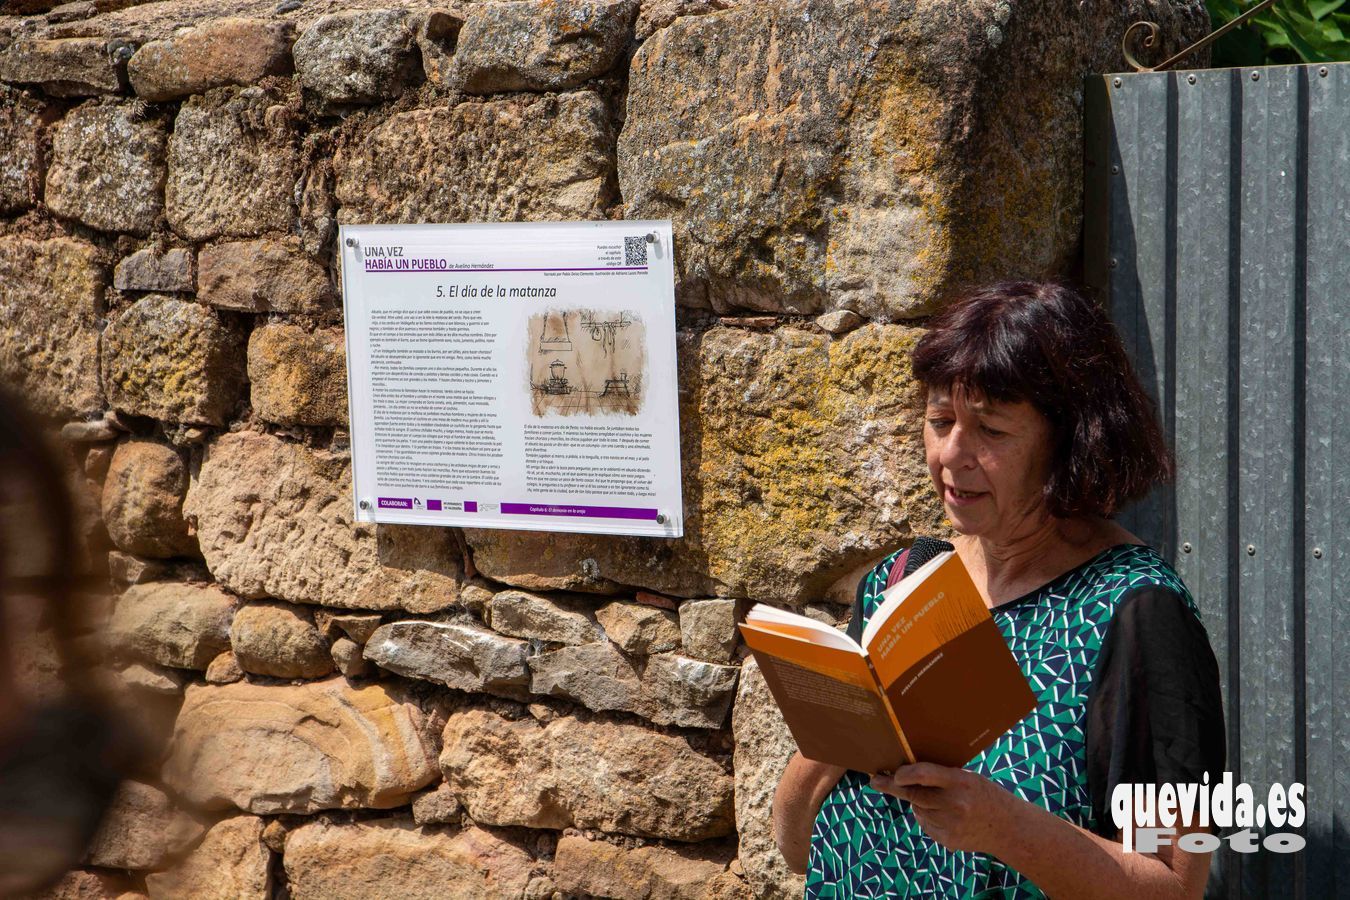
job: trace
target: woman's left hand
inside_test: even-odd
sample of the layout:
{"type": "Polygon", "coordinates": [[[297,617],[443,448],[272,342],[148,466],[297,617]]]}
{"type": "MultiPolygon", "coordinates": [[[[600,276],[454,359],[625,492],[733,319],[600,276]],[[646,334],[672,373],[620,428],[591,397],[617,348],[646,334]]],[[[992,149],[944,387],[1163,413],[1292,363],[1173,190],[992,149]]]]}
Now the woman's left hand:
{"type": "Polygon", "coordinates": [[[967,770],[920,762],[900,767],[892,775],[873,775],[870,785],[873,789],[910,802],[917,822],[929,836],[945,847],[954,850],[989,852],[1008,833],[1018,800],[1013,794],[981,775],[967,770]]]}

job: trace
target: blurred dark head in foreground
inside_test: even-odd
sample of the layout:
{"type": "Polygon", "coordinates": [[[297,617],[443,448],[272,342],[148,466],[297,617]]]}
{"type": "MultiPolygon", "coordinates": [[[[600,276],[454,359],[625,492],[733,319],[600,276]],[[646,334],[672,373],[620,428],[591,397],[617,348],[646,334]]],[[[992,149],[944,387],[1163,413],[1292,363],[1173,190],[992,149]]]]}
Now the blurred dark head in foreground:
{"type": "Polygon", "coordinates": [[[78,637],[79,615],[72,602],[79,572],[70,495],[56,451],[16,398],[0,388],[0,898],[42,889],[81,861],[115,788],[132,759],[130,737],[116,722],[95,675],[97,661],[78,637]]]}

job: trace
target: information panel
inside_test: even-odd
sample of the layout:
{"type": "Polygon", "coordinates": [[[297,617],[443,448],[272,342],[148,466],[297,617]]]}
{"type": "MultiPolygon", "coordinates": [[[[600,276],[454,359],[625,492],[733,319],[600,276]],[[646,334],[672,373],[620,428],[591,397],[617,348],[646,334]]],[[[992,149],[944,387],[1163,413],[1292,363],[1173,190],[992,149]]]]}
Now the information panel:
{"type": "Polygon", "coordinates": [[[357,521],[678,537],[683,535],[671,226],[669,221],[343,226],[340,233],[356,517],[357,521]]]}

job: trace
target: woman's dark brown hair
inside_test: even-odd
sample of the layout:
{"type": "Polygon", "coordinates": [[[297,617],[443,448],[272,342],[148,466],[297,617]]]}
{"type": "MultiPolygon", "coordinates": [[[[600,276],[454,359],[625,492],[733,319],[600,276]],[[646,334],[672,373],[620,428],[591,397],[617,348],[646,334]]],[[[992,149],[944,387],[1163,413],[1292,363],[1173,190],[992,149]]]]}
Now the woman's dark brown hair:
{"type": "Polygon", "coordinates": [[[1102,309],[1071,288],[1056,282],[1009,281],[992,284],[962,294],[936,316],[912,353],[913,374],[925,394],[931,389],[960,390],[998,402],[1028,401],[1047,418],[1052,428],[1051,472],[1045,488],[1048,510],[1057,517],[1108,516],[1173,476],[1173,462],[1162,433],[1154,405],[1137,378],[1115,328],[1102,309]]]}

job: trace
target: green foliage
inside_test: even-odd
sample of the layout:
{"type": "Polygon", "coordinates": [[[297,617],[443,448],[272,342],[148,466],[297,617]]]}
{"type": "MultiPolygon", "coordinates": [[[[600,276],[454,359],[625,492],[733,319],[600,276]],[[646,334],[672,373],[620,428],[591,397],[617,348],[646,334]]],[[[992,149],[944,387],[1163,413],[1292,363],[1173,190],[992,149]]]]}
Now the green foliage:
{"type": "MultiPolygon", "coordinates": [[[[1333,62],[1350,60],[1350,0],[1278,0],[1275,4],[1241,26],[1220,38],[1212,47],[1212,65],[1219,67],[1333,62]]],[[[1259,0],[1206,0],[1215,29],[1257,4],[1259,0]]]]}

